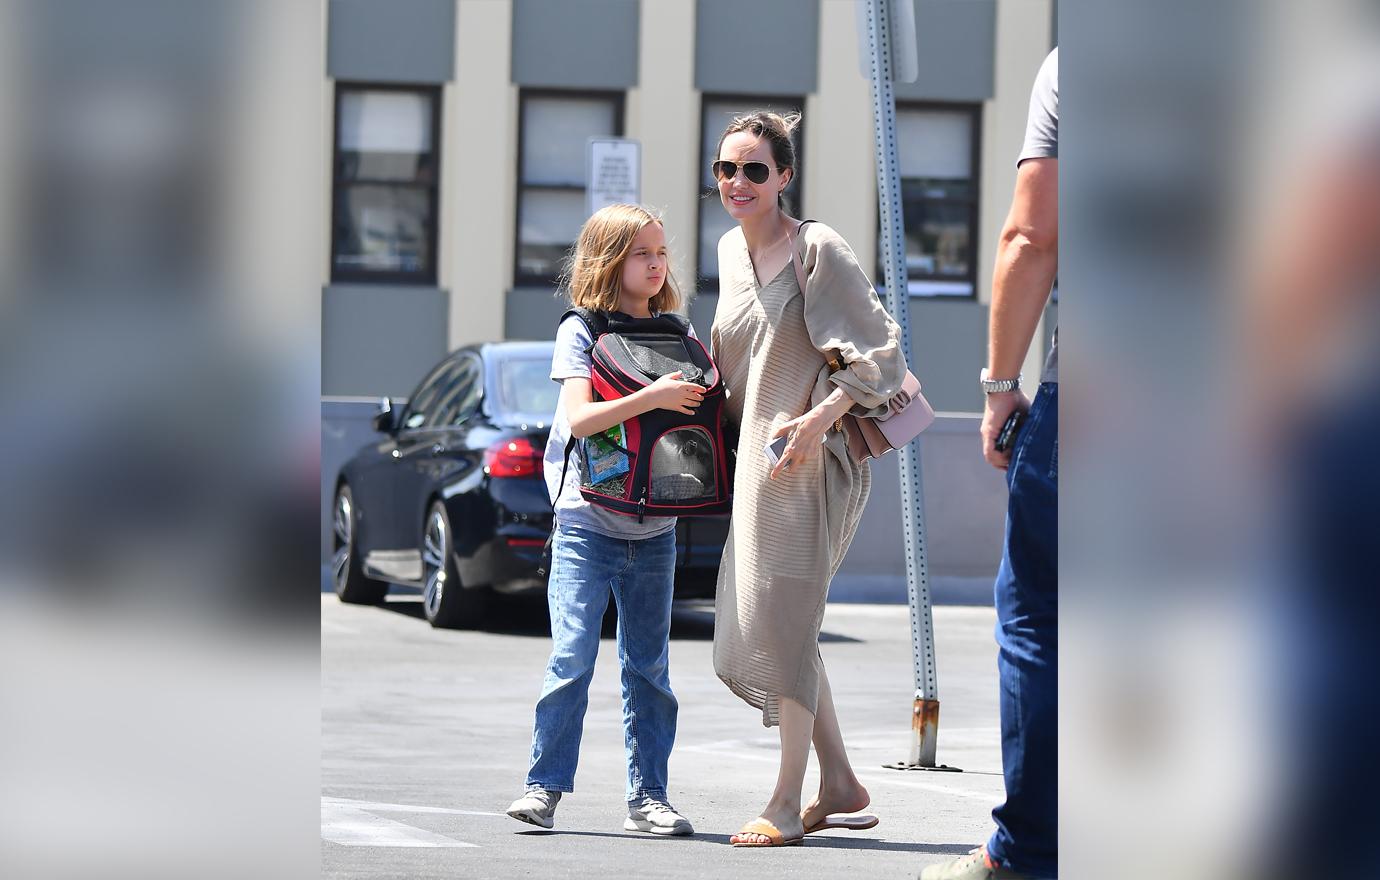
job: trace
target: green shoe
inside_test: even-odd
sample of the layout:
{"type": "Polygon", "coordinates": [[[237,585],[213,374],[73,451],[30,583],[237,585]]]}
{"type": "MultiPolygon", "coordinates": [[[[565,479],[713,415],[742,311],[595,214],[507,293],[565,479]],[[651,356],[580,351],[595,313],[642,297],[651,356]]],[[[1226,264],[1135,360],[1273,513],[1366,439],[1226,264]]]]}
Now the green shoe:
{"type": "Polygon", "coordinates": [[[1026,875],[1008,869],[996,864],[989,859],[984,846],[971,850],[968,855],[950,862],[930,866],[924,869],[919,876],[919,880],[1034,880],[1026,875]]]}

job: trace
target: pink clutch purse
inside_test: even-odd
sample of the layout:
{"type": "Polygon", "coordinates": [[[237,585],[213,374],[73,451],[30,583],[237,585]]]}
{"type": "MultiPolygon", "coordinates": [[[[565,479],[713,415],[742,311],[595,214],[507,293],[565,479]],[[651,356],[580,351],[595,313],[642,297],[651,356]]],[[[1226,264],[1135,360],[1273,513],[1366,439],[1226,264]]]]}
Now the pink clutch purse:
{"type": "MultiPolygon", "coordinates": [[[[862,417],[846,414],[835,424],[845,432],[849,453],[857,462],[872,457],[878,457],[908,444],[935,420],[935,412],[921,392],[919,380],[908,369],[901,390],[888,401],[887,414],[875,417],[862,417]]],[[[842,368],[836,357],[829,360],[831,371],[842,368]]]]}

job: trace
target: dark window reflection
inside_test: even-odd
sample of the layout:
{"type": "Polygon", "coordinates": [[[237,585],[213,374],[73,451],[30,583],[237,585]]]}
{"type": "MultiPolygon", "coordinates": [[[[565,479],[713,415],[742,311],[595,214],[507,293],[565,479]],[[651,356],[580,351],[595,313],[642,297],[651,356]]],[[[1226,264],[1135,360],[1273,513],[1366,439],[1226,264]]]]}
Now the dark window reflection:
{"type": "Polygon", "coordinates": [[[438,185],[437,94],[435,90],[368,87],[341,87],[337,98],[335,188],[333,227],[333,279],[339,281],[393,281],[434,283],[436,271],[435,249],[438,185]]]}

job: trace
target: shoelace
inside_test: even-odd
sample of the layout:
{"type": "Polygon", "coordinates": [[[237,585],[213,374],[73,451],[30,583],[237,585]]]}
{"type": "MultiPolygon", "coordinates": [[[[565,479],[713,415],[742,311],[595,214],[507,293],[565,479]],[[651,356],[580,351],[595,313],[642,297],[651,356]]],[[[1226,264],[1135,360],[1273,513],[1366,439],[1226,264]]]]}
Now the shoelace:
{"type": "Polygon", "coordinates": [[[643,804],[641,808],[643,812],[649,815],[654,814],[661,815],[668,814],[674,814],[675,810],[667,803],[658,801],[648,801],[643,804]]]}

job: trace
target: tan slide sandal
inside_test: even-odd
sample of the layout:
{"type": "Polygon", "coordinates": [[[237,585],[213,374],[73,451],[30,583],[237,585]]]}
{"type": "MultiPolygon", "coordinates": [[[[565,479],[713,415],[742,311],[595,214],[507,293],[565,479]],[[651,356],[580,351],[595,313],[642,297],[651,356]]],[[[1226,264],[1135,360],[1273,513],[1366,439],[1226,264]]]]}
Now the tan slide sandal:
{"type": "Polygon", "coordinates": [[[802,844],[803,836],[786,838],[778,828],[770,822],[763,819],[757,819],[746,824],[729,840],[734,847],[770,847],[796,845],[802,844]],[[748,834],[755,834],[764,836],[768,838],[768,842],[738,841],[738,836],[748,834]]]}
{"type": "Polygon", "coordinates": [[[872,828],[879,824],[879,819],[875,815],[865,814],[854,815],[832,814],[826,816],[820,821],[804,829],[804,834],[809,834],[829,829],[864,830],[872,828]]]}

